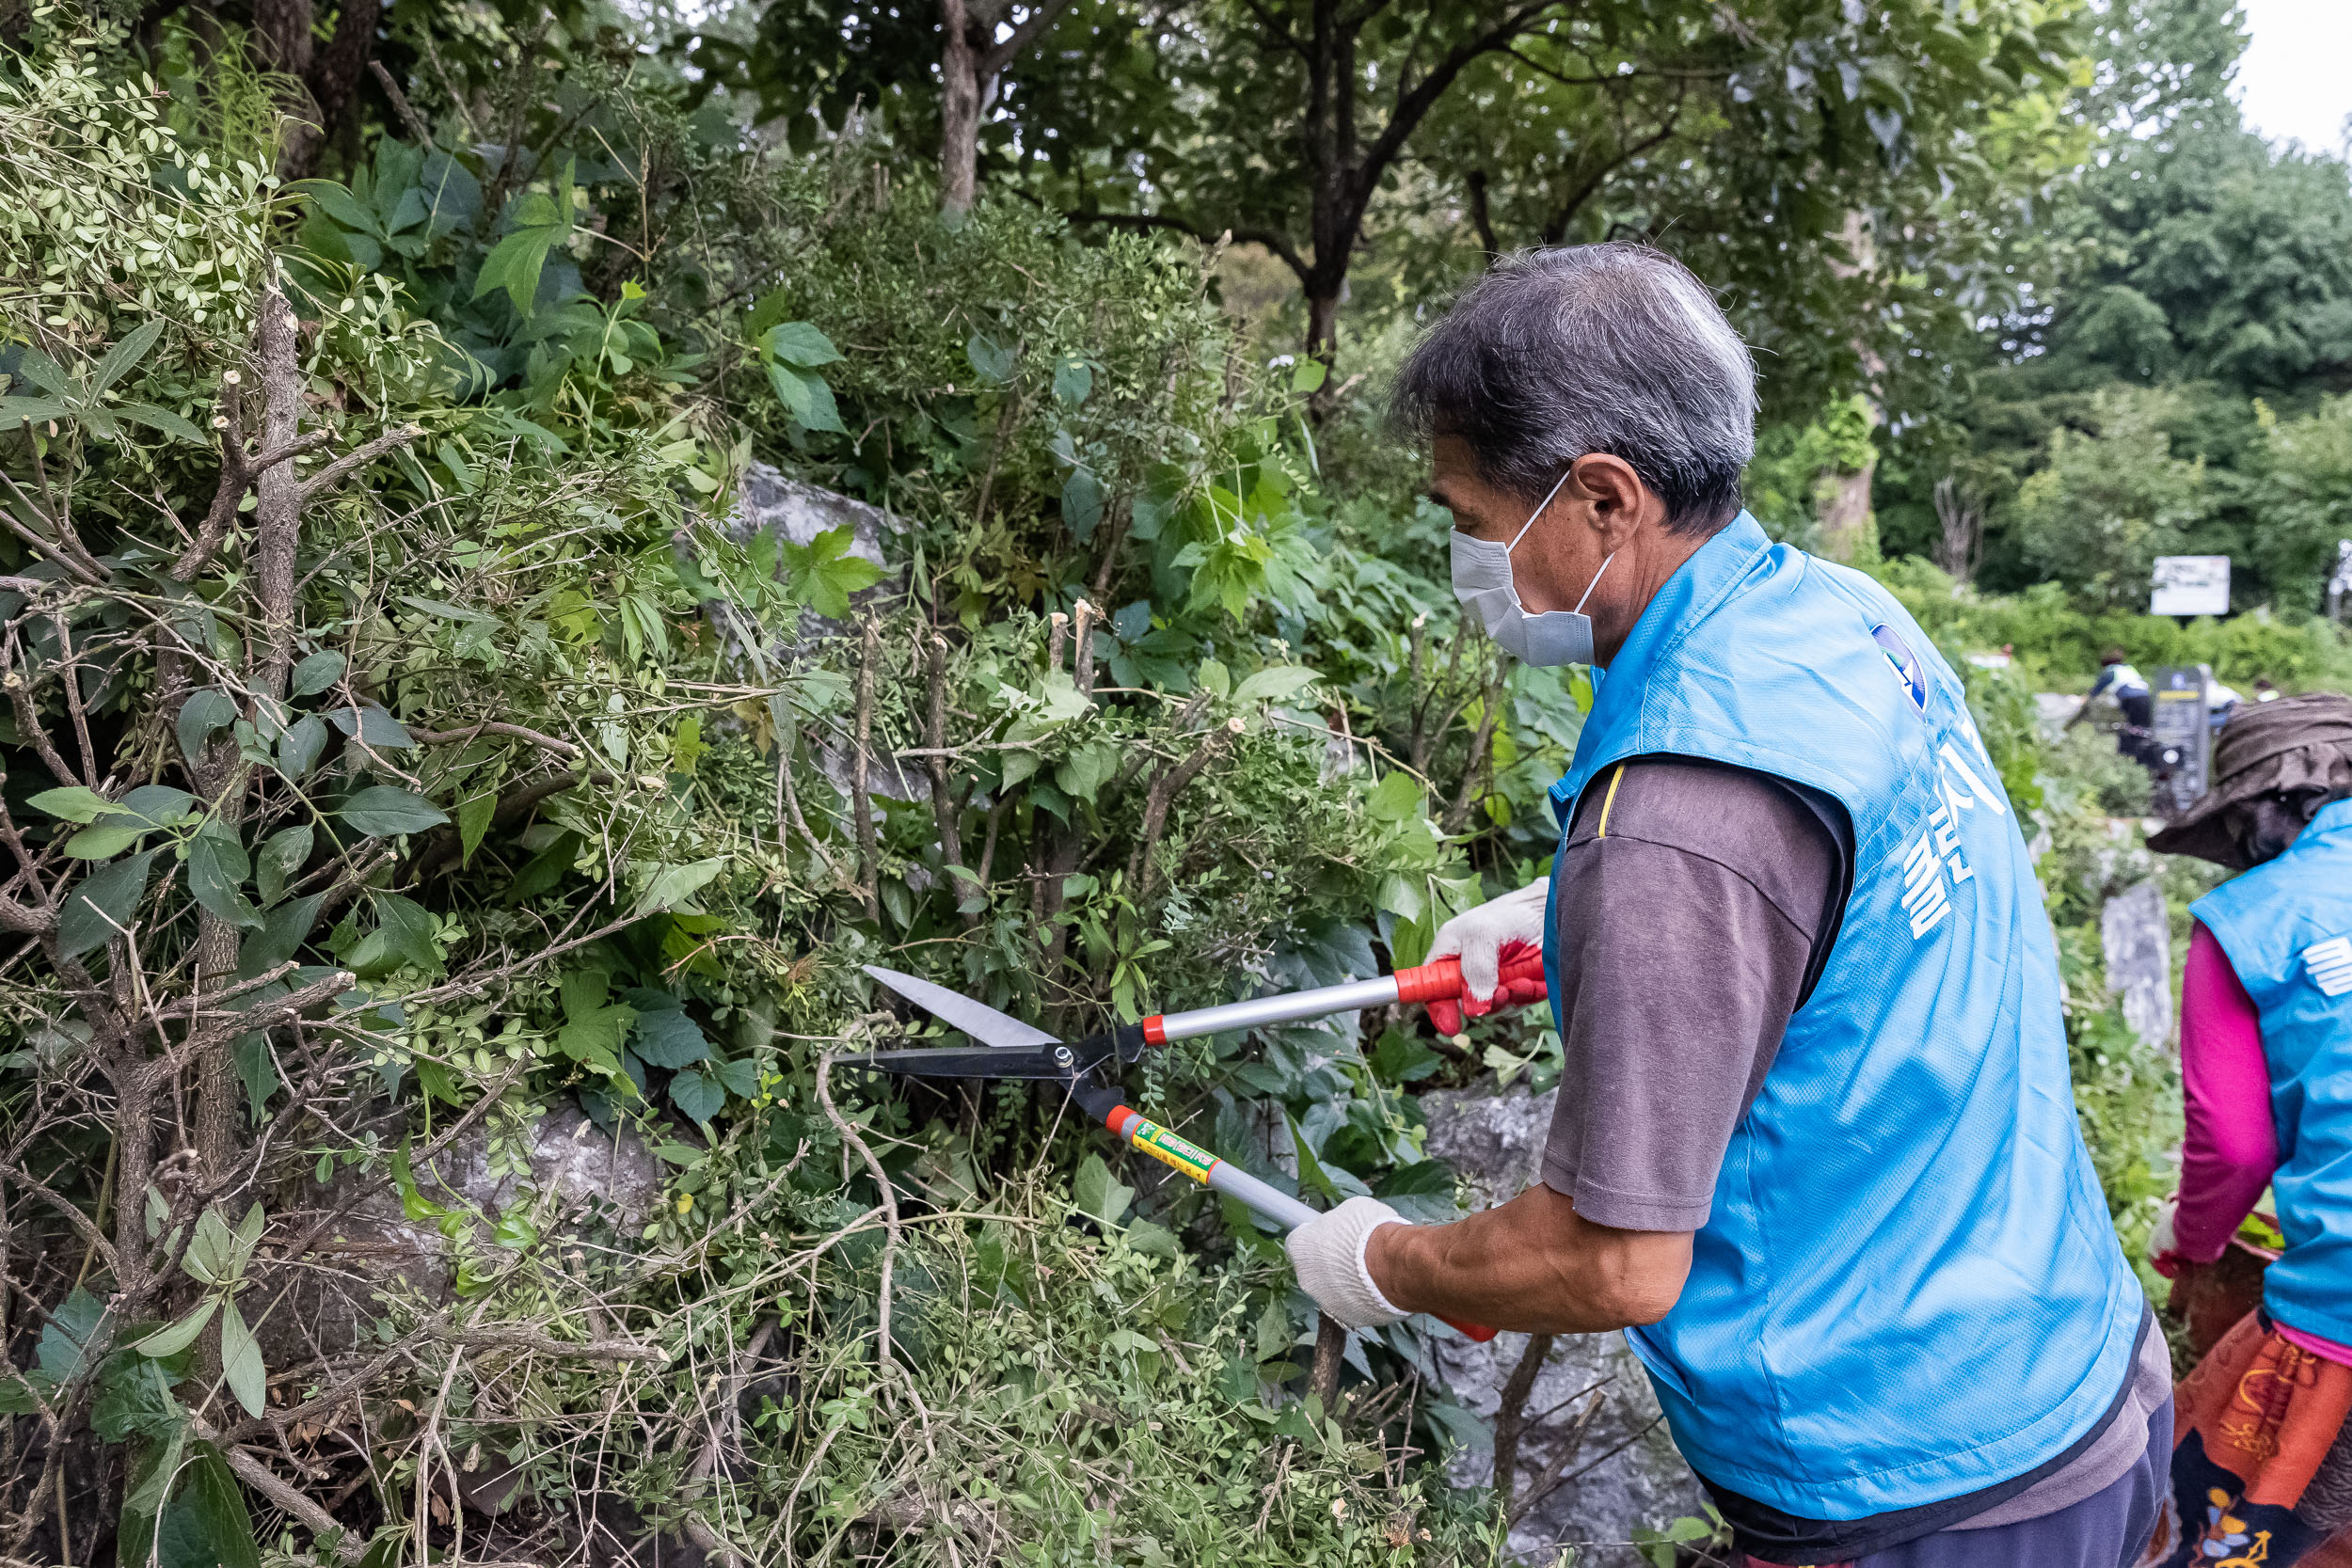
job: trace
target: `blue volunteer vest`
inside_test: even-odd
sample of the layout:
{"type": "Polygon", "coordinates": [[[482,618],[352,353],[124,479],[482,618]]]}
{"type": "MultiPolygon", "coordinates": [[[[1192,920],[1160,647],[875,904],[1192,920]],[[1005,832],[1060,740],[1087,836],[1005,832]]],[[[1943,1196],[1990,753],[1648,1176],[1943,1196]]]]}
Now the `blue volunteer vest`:
{"type": "Polygon", "coordinates": [[[2215,935],[2259,1012],[2280,1159],[2272,1184],[2286,1251],[2265,1272],[2265,1306],[2279,1323],[2339,1343],[2352,1344],[2352,800],[2324,807],[2284,853],[2222,885],[2192,906],[2192,912],[2215,935]]]}
{"type": "MultiPolygon", "coordinates": [[[[1627,1335],[1650,1374],[1679,1449],[1718,1485],[1803,1517],[1843,1521],[1952,1498],[2016,1477],[2057,1456],[2095,1426],[2124,1384],[2144,1307],[2077,1130],[2053,940],[2020,828],[1967,714],[1961,684],[1900,605],[1865,576],[1772,543],[1745,512],[1690,558],[1649,604],[1598,687],[1569,772],[1550,792],[1565,834],[1581,792],[1615,761],[1659,752],[1712,760],[1778,776],[1835,796],[1851,816],[1856,865],[1841,928],[1813,992],[1792,1018],[1756,1101],[1732,1135],[1682,1295],[1663,1321],[1627,1335]]],[[[1557,1020],[1558,954],[1548,913],[1545,959],[1557,1020]]],[[[1711,956],[1690,952],[1660,959],[1705,965],[1711,956]]]]}

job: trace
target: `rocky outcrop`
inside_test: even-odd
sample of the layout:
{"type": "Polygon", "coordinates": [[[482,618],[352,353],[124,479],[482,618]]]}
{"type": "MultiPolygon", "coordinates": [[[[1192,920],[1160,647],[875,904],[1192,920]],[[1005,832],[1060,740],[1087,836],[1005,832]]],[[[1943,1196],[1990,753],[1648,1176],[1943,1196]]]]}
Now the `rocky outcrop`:
{"type": "Polygon", "coordinates": [[[2121,1000],[2124,1019],[2144,1042],[2160,1045],[2169,1039],[2173,1023],[2169,919],[2161,881],[2153,878],[2135,884],[2106,902],[2100,916],[2107,990],[2121,1000]]]}
{"type": "MultiPolygon", "coordinates": [[[[1519,1447],[1516,1496],[1539,1495],[1510,1532],[1511,1551],[1527,1560],[1556,1561],[1563,1548],[1576,1546],[1580,1563],[1637,1568],[1641,1560],[1628,1544],[1635,1528],[1702,1513],[1704,1494],[1669,1439],[1646,1375],[1620,1335],[1558,1336],[1524,1407],[1530,1423],[1519,1447]]],[[[1428,1121],[1427,1150],[1466,1177],[1479,1207],[1503,1202],[1534,1180],[1558,1089],[1535,1097],[1522,1085],[1499,1095],[1487,1090],[1433,1092],[1420,1102],[1428,1121]]],[[[1439,1370],[1463,1403],[1491,1422],[1503,1386],[1525,1351],[1527,1336],[1503,1333],[1484,1346],[1448,1336],[1437,1347],[1439,1370]]],[[[1487,1485],[1493,1480],[1491,1452],[1464,1450],[1452,1464],[1451,1478],[1457,1485],[1487,1485]]]]}
{"type": "MultiPolygon", "coordinates": [[[[420,1196],[442,1209],[477,1215],[472,1244],[493,1252],[502,1244],[495,1233],[501,1221],[513,1221],[544,1238],[591,1235],[633,1240],[662,1200],[663,1174],[659,1161],[634,1131],[601,1131],[573,1103],[551,1109],[517,1137],[492,1139],[482,1123],[470,1128],[437,1158],[414,1171],[420,1196]]],[[[290,1281],[282,1297],[255,1326],[271,1366],[287,1365],[348,1350],[368,1331],[389,1297],[405,1296],[437,1304],[452,1300],[455,1248],[435,1217],[412,1219],[383,1168],[353,1167],[339,1173],[324,1189],[310,1184],[304,1202],[314,1211],[342,1211],[315,1248],[313,1261],[290,1281]]]]}

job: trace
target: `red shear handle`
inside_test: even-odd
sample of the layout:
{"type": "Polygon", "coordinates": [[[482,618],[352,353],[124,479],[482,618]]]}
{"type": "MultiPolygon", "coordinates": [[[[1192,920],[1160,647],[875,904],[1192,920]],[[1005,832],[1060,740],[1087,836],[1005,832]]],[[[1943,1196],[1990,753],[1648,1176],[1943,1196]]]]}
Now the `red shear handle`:
{"type": "Polygon", "coordinates": [[[1494,1338],[1497,1333],[1496,1329],[1465,1323],[1438,1314],[1439,1321],[1457,1330],[1473,1342],[1485,1343],[1494,1338]]]}
{"type": "MultiPolygon", "coordinates": [[[[1411,1004],[1459,1000],[1466,997],[1459,957],[1446,957],[1418,967],[1394,971],[1399,1003],[1411,1004]]],[[[1543,962],[1540,951],[1519,956],[1500,969],[1499,978],[1503,984],[1518,980],[1542,980],[1543,962]]]]}

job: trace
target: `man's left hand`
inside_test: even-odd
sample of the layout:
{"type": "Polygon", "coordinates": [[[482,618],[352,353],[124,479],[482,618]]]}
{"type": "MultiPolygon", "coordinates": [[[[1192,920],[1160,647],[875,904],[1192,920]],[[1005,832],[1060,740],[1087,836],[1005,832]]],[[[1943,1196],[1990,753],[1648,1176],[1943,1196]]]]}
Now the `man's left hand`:
{"type": "Polygon", "coordinates": [[[1372,1232],[1386,1224],[1408,1224],[1392,1208],[1371,1197],[1356,1196],[1291,1231],[1285,1243],[1301,1288],[1313,1297],[1326,1314],[1352,1329],[1377,1327],[1400,1321],[1406,1315],[1385,1297],[1372,1278],[1365,1259],[1372,1232]]]}

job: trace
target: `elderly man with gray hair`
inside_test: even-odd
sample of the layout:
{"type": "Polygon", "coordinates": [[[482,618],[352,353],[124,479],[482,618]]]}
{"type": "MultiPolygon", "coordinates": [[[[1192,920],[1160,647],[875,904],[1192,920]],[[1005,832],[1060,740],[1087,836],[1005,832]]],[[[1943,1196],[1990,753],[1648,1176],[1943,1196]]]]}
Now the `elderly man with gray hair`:
{"type": "Polygon", "coordinates": [[[1500,967],[1537,945],[1565,1064],[1539,1183],[1500,1208],[1445,1226],[1412,1226],[1376,1200],[1357,1197],[1291,1236],[1300,1284],[1351,1327],[1425,1311],[1533,1332],[1628,1331],[1680,1447],[1755,1563],[2116,1568],[2139,1553],[2164,1496],[2172,1418],[2168,1354],[2117,1241],[2074,1117],[2054,940],[2015,811],[1972,722],[1960,682],[1907,612],[1868,577],[1772,542],[1740,504],[1756,408],[1753,361],[1703,284],[1646,247],[1606,244],[1510,259],[1474,285],[1418,347],[1401,375],[1397,408],[1432,451],[1432,497],[1451,511],[1454,589],[1502,646],[1528,663],[1590,665],[1597,693],[1568,773],[1550,791],[1562,836],[1549,879],[1465,913],[1438,934],[1484,1006],[1533,999],[1500,985],[1500,967]]]}

